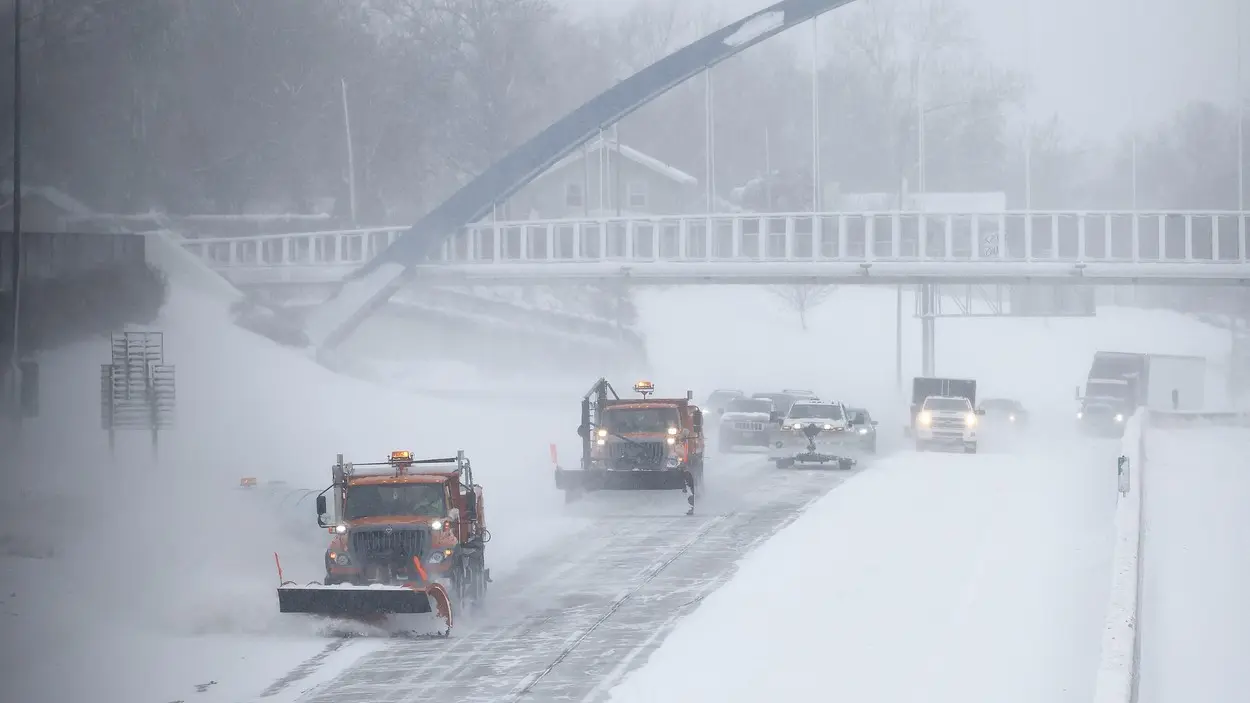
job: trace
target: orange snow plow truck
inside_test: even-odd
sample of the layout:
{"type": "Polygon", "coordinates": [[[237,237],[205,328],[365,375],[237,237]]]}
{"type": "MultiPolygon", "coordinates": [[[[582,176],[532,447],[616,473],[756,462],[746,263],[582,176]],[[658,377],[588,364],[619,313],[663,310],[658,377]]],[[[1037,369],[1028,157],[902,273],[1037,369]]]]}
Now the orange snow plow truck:
{"type": "Polygon", "coordinates": [[[485,527],[482,488],[473,482],[472,469],[462,450],[451,458],[414,459],[411,451],[394,451],[386,462],[361,464],[345,463],[341,454],[332,469],[334,482],[316,498],[317,522],[333,536],[325,553],[325,581],[304,586],[281,581],[278,591],[280,612],[369,619],[391,614],[434,613],[446,623],[445,635],[451,631],[453,602],[458,606],[481,602],[490,579],[483,552],[490,536],[485,527]]]}
{"type": "Polygon", "coordinates": [[[704,461],[703,413],[692,401],[693,394],[688,390],[685,398],[651,398],[655,386],[649,381],[640,381],[633,386],[640,398],[622,399],[605,379],[600,378],[582,399],[581,422],[578,431],[582,441],[581,467],[577,469],[555,468],[556,487],[565,492],[566,501],[575,500],[587,491],[608,490],[680,490],[687,495],[688,513],[693,515],[696,491],[702,492],[704,461]]]}

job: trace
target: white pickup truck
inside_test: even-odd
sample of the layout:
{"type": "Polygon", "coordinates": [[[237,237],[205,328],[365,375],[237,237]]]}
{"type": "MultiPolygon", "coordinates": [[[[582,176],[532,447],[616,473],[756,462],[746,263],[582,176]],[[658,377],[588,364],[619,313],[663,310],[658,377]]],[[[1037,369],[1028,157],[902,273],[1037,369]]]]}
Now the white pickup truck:
{"type": "Polygon", "coordinates": [[[924,451],[930,448],[947,448],[962,447],[965,453],[977,453],[979,416],[985,412],[976,408],[968,398],[952,396],[930,396],[924,400],[916,416],[914,431],[917,451],[924,451]]]}

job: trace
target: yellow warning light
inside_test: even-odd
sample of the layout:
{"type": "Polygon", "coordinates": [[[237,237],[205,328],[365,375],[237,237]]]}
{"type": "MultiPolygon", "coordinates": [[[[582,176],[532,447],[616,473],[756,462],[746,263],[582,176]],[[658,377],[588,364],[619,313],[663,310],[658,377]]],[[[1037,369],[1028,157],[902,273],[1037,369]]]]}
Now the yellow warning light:
{"type": "Polygon", "coordinates": [[[392,462],[401,461],[411,461],[413,456],[411,450],[392,451],[390,458],[392,462]]]}
{"type": "Polygon", "coordinates": [[[642,393],[649,393],[654,391],[654,386],[653,382],[645,380],[640,380],[634,384],[633,388],[635,392],[642,393]]]}

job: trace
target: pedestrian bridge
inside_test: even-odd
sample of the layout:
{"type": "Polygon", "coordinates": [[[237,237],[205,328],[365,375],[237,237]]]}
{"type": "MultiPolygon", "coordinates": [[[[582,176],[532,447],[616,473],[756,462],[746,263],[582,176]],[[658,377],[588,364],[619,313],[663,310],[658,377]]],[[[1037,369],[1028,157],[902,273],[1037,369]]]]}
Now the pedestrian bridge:
{"type": "MultiPolygon", "coordinates": [[[[1250,283],[1247,243],[1250,211],[1011,211],[988,213],[855,212],[732,214],[483,222],[467,226],[445,242],[436,257],[414,267],[421,279],[446,283],[547,284],[619,280],[656,285],[719,284],[856,283],[864,284],[937,283],[1001,284],[1079,282],[1106,284],[1240,285],[1250,283]]],[[[379,228],[185,241],[185,246],[238,286],[336,284],[395,241],[408,227],[379,228]]]]}

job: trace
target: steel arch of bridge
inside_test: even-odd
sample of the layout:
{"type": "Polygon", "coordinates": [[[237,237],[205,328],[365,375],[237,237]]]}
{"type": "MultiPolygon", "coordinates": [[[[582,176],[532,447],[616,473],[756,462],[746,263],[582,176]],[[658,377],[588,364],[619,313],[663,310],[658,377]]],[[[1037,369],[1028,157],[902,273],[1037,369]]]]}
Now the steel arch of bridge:
{"type": "Polygon", "coordinates": [[[364,318],[401,288],[411,268],[438,251],[439,246],[466,225],[485,216],[495,204],[507,198],[597,134],[601,128],[613,124],[684,81],[766,39],[854,0],[782,0],[689,44],[634,74],[577,108],[499,160],[416,223],[380,255],[356,272],[331,299],[309,316],[306,330],[312,343],[320,349],[333,348],[351,334],[364,318]]]}

